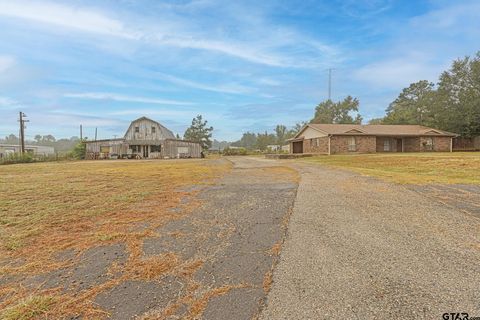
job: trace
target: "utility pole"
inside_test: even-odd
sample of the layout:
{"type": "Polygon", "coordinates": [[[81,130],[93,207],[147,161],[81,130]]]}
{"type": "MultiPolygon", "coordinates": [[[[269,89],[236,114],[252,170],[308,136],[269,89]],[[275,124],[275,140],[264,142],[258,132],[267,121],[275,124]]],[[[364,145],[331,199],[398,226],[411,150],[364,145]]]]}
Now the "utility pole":
{"type": "Polygon", "coordinates": [[[82,126],[80,123],[80,141],[83,141],[83,137],[82,126]]]}
{"type": "Polygon", "coordinates": [[[95,141],[97,141],[97,126],[95,129],[95,141]]]}
{"type": "Polygon", "coordinates": [[[328,100],[331,100],[331,85],[332,75],[332,71],[334,70],[333,68],[329,68],[328,71],[328,100]]]}
{"type": "Polygon", "coordinates": [[[25,123],[30,121],[23,118],[27,117],[24,113],[20,111],[19,114],[19,120],[18,120],[20,124],[20,142],[21,154],[24,154],[25,152],[25,134],[24,132],[26,127],[25,124],[25,123]]]}

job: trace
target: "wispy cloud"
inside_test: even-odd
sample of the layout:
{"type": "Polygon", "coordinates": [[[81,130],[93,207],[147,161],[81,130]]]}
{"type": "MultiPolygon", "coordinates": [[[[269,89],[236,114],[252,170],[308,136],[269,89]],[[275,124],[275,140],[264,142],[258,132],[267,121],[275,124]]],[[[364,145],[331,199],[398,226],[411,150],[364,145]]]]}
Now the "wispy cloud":
{"type": "Polygon", "coordinates": [[[135,40],[145,43],[187,49],[202,50],[229,56],[253,63],[274,67],[307,67],[318,66],[318,55],[330,58],[338,53],[338,49],[314,39],[310,39],[292,29],[276,27],[275,32],[271,30],[272,26],[264,21],[254,26],[245,26],[252,34],[240,36],[251,38],[244,40],[236,40],[232,37],[214,36],[209,32],[199,32],[198,27],[179,17],[166,19],[161,22],[124,23],[122,19],[112,17],[97,9],[61,4],[45,1],[27,2],[23,0],[12,1],[0,0],[0,15],[13,18],[26,19],[41,23],[59,26],[98,35],[103,35],[135,40]],[[317,54],[316,59],[300,59],[281,53],[288,46],[297,53],[299,48],[309,51],[314,50],[317,54]],[[251,35],[261,32],[264,37],[263,41],[258,41],[251,35]]]}
{"type": "Polygon", "coordinates": [[[357,81],[369,84],[375,86],[379,89],[389,88],[398,90],[409,85],[410,83],[422,80],[427,80],[435,82],[438,77],[442,66],[435,65],[431,65],[426,61],[415,60],[408,56],[403,58],[395,58],[366,65],[354,71],[353,76],[357,81]]]}
{"type": "Polygon", "coordinates": [[[124,26],[119,20],[111,18],[99,12],[78,6],[69,6],[52,2],[42,1],[31,1],[15,0],[17,1],[2,0],[0,3],[0,15],[16,18],[26,19],[43,23],[51,24],[62,27],[75,29],[86,32],[129,38],[133,39],[137,37],[133,32],[125,30],[124,26]]]}
{"type": "Polygon", "coordinates": [[[7,97],[0,96],[0,108],[5,108],[3,109],[10,108],[15,108],[19,106],[19,105],[18,101],[12,99],[7,97]]]}
{"type": "Polygon", "coordinates": [[[181,117],[187,116],[189,117],[196,114],[196,111],[174,110],[169,110],[147,109],[140,109],[134,108],[136,109],[129,109],[118,111],[108,113],[113,116],[150,116],[173,117],[178,117],[183,116],[181,117]]]}
{"type": "Polygon", "coordinates": [[[64,94],[64,97],[69,98],[85,99],[98,100],[108,100],[124,102],[133,102],[149,104],[170,105],[190,105],[194,104],[191,102],[163,99],[157,99],[153,98],[143,97],[124,95],[113,93],[98,93],[89,92],[85,93],[68,93],[64,94]]]}
{"type": "Polygon", "coordinates": [[[15,65],[15,60],[13,57],[4,55],[0,55],[0,73],[1,73],[6,71],[15,65]]]}
{"type": "Polygon", "coordinates": [[[248,87],[238,84],[227,84],[211,85],[204,83],[197,82],[182,78],[176,77],[171,75],[160,73],[159,76],[160,78],[172,83],[182,86],[203,90],[216,92],[236,94],[242,94],[251,93],[256,90],[252,88],[248,87]]]}

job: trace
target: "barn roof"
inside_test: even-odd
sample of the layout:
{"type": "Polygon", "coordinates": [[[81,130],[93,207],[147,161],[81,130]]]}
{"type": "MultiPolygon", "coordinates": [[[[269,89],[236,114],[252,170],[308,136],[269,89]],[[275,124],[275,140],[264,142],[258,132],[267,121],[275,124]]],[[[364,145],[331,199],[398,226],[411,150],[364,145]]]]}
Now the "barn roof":
{"type": "Polygon", "coordinates": [[[299,138],[307,127],[309,127],[325,134],[334,135],[363,135],[386,136],[444,136],[455,137],[457,134],[437,129],[435,129],[419,125],[368,125],[346,124],[308,124],[300,130],[294,138],[299,138]]]}

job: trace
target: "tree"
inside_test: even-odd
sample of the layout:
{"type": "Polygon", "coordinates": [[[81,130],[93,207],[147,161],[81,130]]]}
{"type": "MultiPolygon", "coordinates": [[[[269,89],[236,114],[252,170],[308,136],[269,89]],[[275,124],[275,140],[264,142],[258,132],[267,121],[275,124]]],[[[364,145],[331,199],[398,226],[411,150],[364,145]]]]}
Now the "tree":
{"type": "Polygon", "coordinates": [[[259,133],[257,136],[256,147],[256,148],[263,151],[266,150],[268,145],[274,145],[276,141],[276,136],[273,134],[268,134],[268,132],[266,130],[264,134],[259,133]]]}
{"type": "Polygon", "coordinates": [[[77,141],[79,142],[77,143],[72,151],[72,155],[77,159],[85,159],[86,151],[86,146],[85,141],[87,140],[86,138],[81,141],[77,141]]]}
{"type": "Polygon", "coordinates": [[[352,124],[361,124],[362,118],[358,112],[359,100],[348,95],[343,101],[334,102],[330,99],[320,103],[316,108],[314,117],[311,121],[311,123],[321,123],[352,124]],[[351,115],[352,112],[356,113],[355,118],[351,115]]]}
{"type": "Polygon", "coordinates": [[[384,123],[384,118],[373,118],[369,120],[368,124],[373,125],[385,124],[384,123]]]}
{"type": "Polygon", "coordinates": [[[434,121],[434,113],[431,111],[436,97],[435,96],[434,84],[426,80],[422,80],[412,84],[407,88],[403,89],[399,96],[389,106],[386,110],[387,114],[383,121],[386,124],[408,124],[433,125],[434,121]]]}
{"type": "Polygon", "coordinates": [[[277,125],[275,129],[276,137],[276,143],[279,145],[284,145],[287,138],[286,139],[287,133],[287,127],[284,125],[277,125]]]}
{"type": "Polygon", "coordinates": [[[255,133],[247,132],[243,134],[241,139],[237,141],[232,143],[231,145],[237,147],[242,147],[247,149],[250,150],[254,149],[256,146],[257,140],[257,136],[255,133]]]}
{"type": "Polygon", "coordinates": [[[212,145],[211,139],[212,135],[213,127],[207,127],[208,122],[203,120],[201,115],[197,115],[197,117],[193,118],[191,126],[185,131],[184,135],[184,139],[200,143],[200,144],[204,150],[208,149],[212,145]]]}
{"type": "Polygon", "coordinates": [[[437,116],[435,120],[438,127],[445,130],[454,132],[466,137],[480,136],[480,50],[473,58],[467,57],[454,61],[450,69],[441,74],[438,86],[436,103],[432,107],[437,116]]]}

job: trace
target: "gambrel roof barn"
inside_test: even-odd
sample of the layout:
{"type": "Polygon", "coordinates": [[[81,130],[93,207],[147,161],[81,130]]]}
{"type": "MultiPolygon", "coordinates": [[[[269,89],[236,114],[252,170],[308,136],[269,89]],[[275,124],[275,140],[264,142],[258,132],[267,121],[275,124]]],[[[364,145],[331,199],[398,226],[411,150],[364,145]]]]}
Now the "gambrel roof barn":
{"type": "Polygon", "coordinates": [[[125,158],[159,159],[172,158],[197,158],[201,157],[201,148],[200,144],[195,142],[176,139],[174,133],[158,122],[146,117],[141,117],[131,122],[123,138],[115,139],[91,141],[87,141],[86,146],[86,159],[96,159],[116,157],[125,158]]]}

